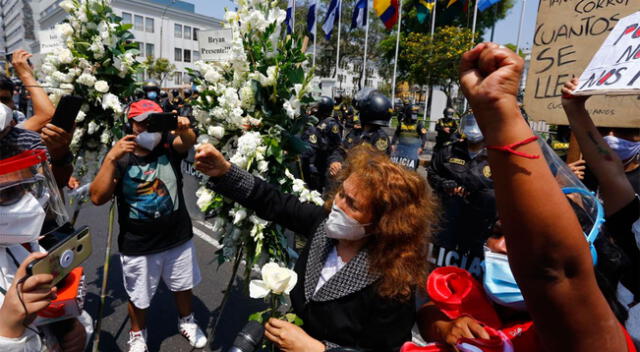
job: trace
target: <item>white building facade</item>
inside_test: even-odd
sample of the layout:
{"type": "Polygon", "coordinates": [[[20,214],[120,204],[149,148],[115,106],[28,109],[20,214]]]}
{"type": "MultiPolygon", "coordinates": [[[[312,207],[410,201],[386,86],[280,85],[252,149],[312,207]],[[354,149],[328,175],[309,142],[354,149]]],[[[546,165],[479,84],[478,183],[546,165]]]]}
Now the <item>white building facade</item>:
{"type": "MultiPolygon", "coordinates": [[[[162,88],[185,87],[191,84],[186,69],[193,67],[193,63],[200,59],[198,39],[200,31],[221,28],[221,21],[212,17],[195,13],[195,6],[188,2],[172,0],[112,0],[111,5],[116,15],[123,17],[123,22],[133,24],[132,32],[139,47],[141,55],[168,59],[176,68],[173,75],[167,76],[162,83],[162,88]]],[[[0,8],[0,13],[7,12],[11,21],[5,21],[7,29],[0,33],[4,33],[5,45],[5,50],[0,47],[0,51],[5,51],[11,52],[17,49],[26,49],[36,54],[39,49],[37,37],[39,31],[50,29],[64,20],[67,14],[59,7],[60,0],[0,0],[0,4],[8,4],[0,8]],[[17,29],[30,21],[33,23],[33,39],[27,38],[28,33],[24,30],[17,29]],[[24,13],[27,6],[33,11],[33,20],[21,14],[13,20],[14,12],[24,13]]],[[[140,79],[148,78],[144,73],[140,79]]]]}

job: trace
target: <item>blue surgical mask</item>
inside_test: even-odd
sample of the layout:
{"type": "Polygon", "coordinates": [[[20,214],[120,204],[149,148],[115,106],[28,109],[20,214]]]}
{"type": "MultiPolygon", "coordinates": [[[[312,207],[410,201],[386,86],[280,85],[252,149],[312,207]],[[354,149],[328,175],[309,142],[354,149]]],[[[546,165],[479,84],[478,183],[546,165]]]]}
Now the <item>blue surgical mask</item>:
{"type": "Polygon", "coordinates": [[[640,153],[640,142],[635,142],[613,136],[606,136],[604,138],[607,143],[612,150],[619,156],[622,161],[625,161],[634,157],[640,153]]]}
{"type": "Polygon", "coordinates": [[[511,271],[508,261],[508,257],[503,254],[493,252],[485,247],[485,259],[482,265],[484,269],[483,286],[488,297],[495,303],[503,306],[522,311],[526,310],[525,302],[519,287],[511,271]]]}
{"type": "Polygon", "coordinates": [[[151,100],[155,100],[158,96],[158,93],[155,91],[149,91],[151,92],[147,92],[147,98],[151,100]]]}
{"type": "MultiPolygon", "coordinates": [[[[488,297],[495,303],[518,310],[526,310],[526,306],[522,294],[510,268],[507,255],[493,252],[485,247],[485,259],[482,265],[484,269],[483,286],[488,297]]],[[[594,266],[597,264],[597,255],[594,243],[600,231],[600,227],[604,222],[604,210],[601,204],[592,193],[585,189],[574,187],[566,187],[562,189],[564,194],[578,193],[586,199],[592,196],[595,207],[595,218],[592,228],[588,234],[585,234],[590,250],[594,266]]]]}

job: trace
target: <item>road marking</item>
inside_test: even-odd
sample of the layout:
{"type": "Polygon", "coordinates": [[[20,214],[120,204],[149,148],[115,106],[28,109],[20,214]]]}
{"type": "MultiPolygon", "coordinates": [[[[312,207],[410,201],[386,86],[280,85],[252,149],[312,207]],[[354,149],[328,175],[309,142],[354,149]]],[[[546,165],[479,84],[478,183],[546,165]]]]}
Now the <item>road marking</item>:
{"type": "Polygon", "coordinates": [[[196,223],[203,226],[209,230],[213,232],[214,232],[214,228],[212,224],[206,221],[196,220],[195,221],[196,223]]]}
{"type": "Polygon", "coordinates": [[[215,239],[201,230],[194,226],[193,229],[193,233],[197,236],[217,249],[221,249],[223,246],[215,239]]]}

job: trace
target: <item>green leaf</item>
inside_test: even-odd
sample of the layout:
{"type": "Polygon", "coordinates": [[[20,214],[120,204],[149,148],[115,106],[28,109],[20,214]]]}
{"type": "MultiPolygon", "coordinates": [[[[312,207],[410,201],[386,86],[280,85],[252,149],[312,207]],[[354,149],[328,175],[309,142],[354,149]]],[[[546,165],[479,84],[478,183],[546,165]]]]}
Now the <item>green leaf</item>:
{"type": "Polygon", "coordinates": [[[263,324],[263,319],[262,312],[257,312],[252,314],[251,314],[248,319],[248,321],[255,321],[261,324],[263,324]]]}
{"type": "Polygon", "coordinates": [[[297,326],[302,326],[303,324],[303,320],[295,314],[293,313],[289,313],[284,315],[285,319],[285,320],[297,326]]]}

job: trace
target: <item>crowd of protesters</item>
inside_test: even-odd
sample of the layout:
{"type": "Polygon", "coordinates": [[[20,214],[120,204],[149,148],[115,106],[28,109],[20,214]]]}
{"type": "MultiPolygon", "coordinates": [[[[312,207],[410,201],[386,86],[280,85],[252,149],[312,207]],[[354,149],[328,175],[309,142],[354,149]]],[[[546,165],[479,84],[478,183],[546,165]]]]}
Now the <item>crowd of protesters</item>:
{"type": "MultiPolygon", "coordinates": [[[[460,86],[471,107],[457,122],[450,107],[436,126],[437,138],[426,174],[417,172],[421,154],[428,148],[427,129],[418,119],[418,109],[409,104],[401,108],[394,136],[386,134],[393,114],[391,101],[380,91],[365,89],[352,99],[353,107],[341,96],[320,98],[308,113],[317,117],[301,136],[308,147],[301,157],[301,175],[311,188],[324,192],[324,207],[304,202],[232,164],[211,144],[195,146],[190,90],[164,92],[156,82],[145,82],[130,100],[124,116],[125,136],[111,147],[89,189],[90,200],[98,206],[116,198],[120,231],[118,242],[130,321],[128,351],[147,351],[146,313],[162,279],[176,299],[179,331],[195,349],[207,346],[207,336],[193,316],[193,291],[202,279],[194,248],[191,218],[185,203],[181,163],[195,147],[194,168],[209,177],[209,188],[307,239],[294,267],[299,279],[290,296],[291,308],[305,323],[300,327],[274,317],[264,324],[266,340],[285,351],[365,350],[369,351],[635,351],[634,340],[625,329],[635,317],[628,312],[640,301],[640,251],[636,239],[640,234],[640,134],[637,129],[608,129],[596,127],[584,105],[588,98],[573,96],[577,78],[565,83],[561,102],[583,158],[567,163],[532,132],[517,100],[524,61],[510,50],[492,43],[481,43],[464,54],[460,63],[460,86]],[[171,111],[179,116],[175,130],[163,132],[148,132],[150,115],[171,111]]],[[[47,243],[67,226],[68,216],[60,206],[64,187],[75,187],[70,132],[51,124],[55,108],[34,77],[27,51],[14,52],[12,64],[19,83],[0,75],[0,351],[83,351],[93,331],[92,317],[86,312],[65,320],[41,325],[38,314],[51,307],[62,287],[51,274],[30,274],[30,263],[46,257],[47,243]],[[19,112],[15,94],[28,97],[26,114],[19,112]]]]}

